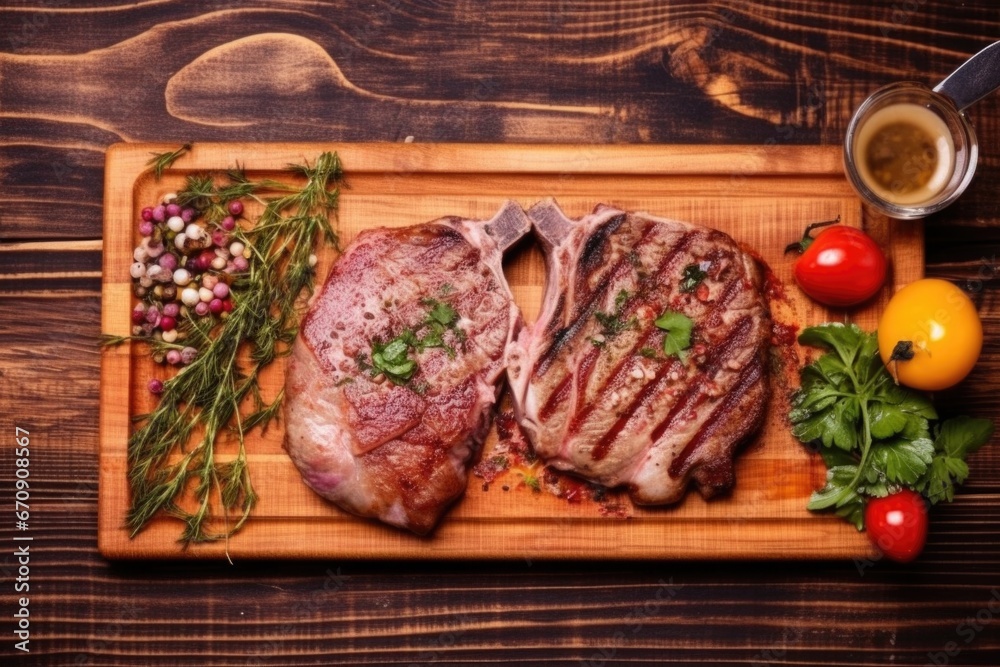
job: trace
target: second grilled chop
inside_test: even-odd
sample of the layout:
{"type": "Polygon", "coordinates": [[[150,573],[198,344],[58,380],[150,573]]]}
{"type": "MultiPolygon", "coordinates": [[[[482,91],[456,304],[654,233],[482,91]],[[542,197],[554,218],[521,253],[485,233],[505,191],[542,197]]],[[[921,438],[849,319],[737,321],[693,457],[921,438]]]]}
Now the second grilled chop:
{"type": "Polygon", "coordinates": [[[537,452],[549,465],[610,487],[625,486],[636,504],[667,504],[679,500],[692,480],[705,497],[727,489],[734,483],[733,458],[736,451],[761,426],[768,397],[767,354],[771,325],[759,267],[729,236],[717,230],[602,205],[579,220],[568,219],[552,200],[534,206],[528,213],[546,255],[547,276],[541,312],[534,325],[522,330],[509,355],[508,375],[518,419],[537,452]],[[693,323],[689,347],[676,354],[664,353],[664,338],[669,331],[653,323],[667,312],[693,323]]]}

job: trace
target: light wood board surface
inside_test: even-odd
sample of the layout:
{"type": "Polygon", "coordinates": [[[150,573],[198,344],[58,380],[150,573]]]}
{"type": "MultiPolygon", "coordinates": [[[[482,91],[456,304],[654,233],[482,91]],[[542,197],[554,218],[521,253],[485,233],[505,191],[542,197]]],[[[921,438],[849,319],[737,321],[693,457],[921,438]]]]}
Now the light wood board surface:
{"type": "MultiPolygon", "coordinates": [[[[349,188],[342,192],[337,228],[345,245],[364,227],[413,225],[446,215],[488,219],[507,198],[527,206],[553,195],[570,215],[581,216],[600,202],[720,228],[761,255],[785,287],[786,298],[773,306],[776,320],[804,326],[830,320],[855,321],[870,328],[891,291],[923,275],[923,229],[921,223],[867,219],[865,225],[890,256],[893,277],[873,304],[859,311],[829,312],[806,299],[791,282],[792,257],[783,255],[786,244],[799,238],[806,224],[840,215],[845,224],[862,226],[862,207],[843,177],[839,148],[808,146],[650,146],[392,144],[199,144],[156,181],[146,165],[151,153],[177,148],[167,144],[121,144],[110,147],[106,161],[102,328],[108,334],[127,334],[132,301],[128,268],[138,236],[135,225],[141,208],[182,187],[187,174],[242,165],[252,177],[281,177],[284,165],[312,160],[326,149],[341,155],[349,188]]],[[[423,538],[343,513],[305,487],[283,449],[281,426],[254,435],[248,444],[251,473],[261,500],[247,526],[229,541],[183,547],[176,542],[182,524],[168,517],[159,518],[133,540],[122,526],[129,499],[126,481],[126,447],[131,417],[152,408],[145,382],[167,372],[150,361],[144,346],[138,343],[103,351],[101,384],[99,535],[100,551],[109,558],[224,558],[295,558],[643,558],[835,558],[871,555],[868,540],[839,518],[814,515],[804,509],[808,495],[823,483],[824,465],[791,437],[784,419],[788,407],[782,377],[795,377],[795,368],[775,375],[769,417],[759,436],[739,458],[733,494],[706,502],[694,492],[676,507],[656,509],[626,508],[625,517],[607,515],[596,501],[575,503],[527,488],[512,470],[485,488],[477,476],[431,537],[423,538]]],[[[545,273],[540,252],[525,243],[510,256],[505,269],[516,299],[530,322],[537,312],[545,273]]],[[[271,392],[281,387],[283,370],[279,361],[265,380],[271,392]]],[[[321,278],[336,255],[331,249],[320,258],[321,278]]],[[[492,433],[483,450],[486,457],[497,437],[492,433]]]]}

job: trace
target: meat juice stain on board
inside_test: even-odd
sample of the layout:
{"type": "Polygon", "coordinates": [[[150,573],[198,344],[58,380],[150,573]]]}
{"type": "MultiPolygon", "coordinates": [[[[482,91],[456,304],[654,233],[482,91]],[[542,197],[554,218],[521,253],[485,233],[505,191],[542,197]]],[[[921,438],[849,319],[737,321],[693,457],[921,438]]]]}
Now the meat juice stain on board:
{"type": "Polygon", "coordinates": [[[764,295],[771,315],[772,325],[770,353],[772,390],[774,395],[779,396],[786,402],[784,408],[778,411],[782,415],[784,427],[790,428],[787,415],[792,395],[797,387],[800,361],[797,345],[797,339],[801,326],[795,321],[793,305],[788,295],[787,288],[768,263],[756,250],[744,244],[740,244],[741,249],[753,258],[760,268],[764,278],[764,295]]]}
{"type": "Polygon", "coordinates": [[[501,409],[495,417],[496,442],[484,450],[481,460],[472,468],[472,474],[482,480],[482,492],[488,492],[498,487],[504,492],[544,493],[561,499],[572,505],[587,505],[596,506],[598,513],[603,516],[625,519],[631,516],[631,505],[623,491],[607,488],[544,465],[535,455],[527,439],[510,409],[501,409]]]}

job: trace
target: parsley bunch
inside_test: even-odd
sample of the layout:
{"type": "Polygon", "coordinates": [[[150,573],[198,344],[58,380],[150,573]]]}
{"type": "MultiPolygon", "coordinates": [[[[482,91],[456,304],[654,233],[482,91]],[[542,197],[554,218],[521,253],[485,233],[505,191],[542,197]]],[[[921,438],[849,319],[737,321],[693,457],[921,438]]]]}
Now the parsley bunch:
{"type": "Polygon", "coordinates": [[[923,394],[896,384],[880,359],[876,334],[865,332],[855,325],[829,323],[805,329],[799,336],[799,343],[828,350],[801,371],[801,388],[794,394],[790,416],[793,435],[806,444],[817,444],[828,468],[826,486],[813,494],[807,507],[813,511],[830,510],[854,524],[860,530],[864,528],[864,508],[867,497],[884,497],[906,486],[924,495],[931,503],[953,499],[955,486],[964,482],[969,472],[965,458],[989,440],[994,429],[991,420],[959,417],[940,422],[931,401],[923,394]]]}

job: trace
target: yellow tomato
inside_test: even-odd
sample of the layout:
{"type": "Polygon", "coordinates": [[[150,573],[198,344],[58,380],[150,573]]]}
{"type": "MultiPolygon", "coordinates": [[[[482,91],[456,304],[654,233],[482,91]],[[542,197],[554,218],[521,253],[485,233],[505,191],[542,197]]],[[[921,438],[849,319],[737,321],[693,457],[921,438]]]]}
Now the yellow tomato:
{"type": "Polygon", "coordinates": [[[972,369],[978,359],[982,346],[982,325],[973,302],[962,290],[950,282],[938,279],[922,279],[908,285],[894,295],[881,316],[877,332],[880,356],[900,383],[917,389],[930,391],[948,388],[960,382],[972,369]],[[912,359],[890,361],[895,346],[902,341],[912,342],[912,359]]]}

